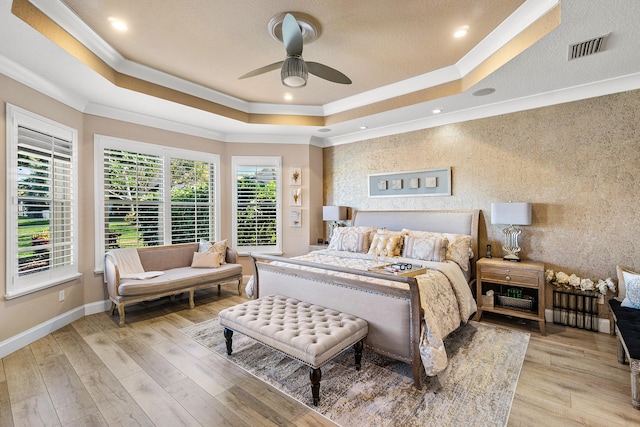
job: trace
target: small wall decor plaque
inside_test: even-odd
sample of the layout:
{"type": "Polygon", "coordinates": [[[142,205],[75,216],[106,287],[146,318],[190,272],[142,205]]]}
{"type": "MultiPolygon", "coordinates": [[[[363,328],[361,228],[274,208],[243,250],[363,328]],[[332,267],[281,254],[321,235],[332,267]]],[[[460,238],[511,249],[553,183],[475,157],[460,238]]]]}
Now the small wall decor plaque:
{"type": "Polygon", "coordinates": [[[451,167],[443,168],[391,173],[368,174],[368,191],[369,197],[402,197],[425,196],[451,196],[451,167]],[[388,186],[389,181],[392,184],[388,186]]]}
{"type": "Polygon", "coordinates": [[[290,205],[293,206],[301,206],[302,204],[301,198],[302,194],[302,192],[301,188],[292,188],[291,191],[291,196],[290,205]]]}
{"type": "Polygon", "coordinates": [[[291,209],[290,214],[290,227],[298,228],[301,227],[301,217],[302,217],[300,209],[291,209]]]}
{"type": "Polygon", "coordinates": [[[295,167],[290,169],[290,185],[301,185],[301,168],[297,167],[295,167]]]}

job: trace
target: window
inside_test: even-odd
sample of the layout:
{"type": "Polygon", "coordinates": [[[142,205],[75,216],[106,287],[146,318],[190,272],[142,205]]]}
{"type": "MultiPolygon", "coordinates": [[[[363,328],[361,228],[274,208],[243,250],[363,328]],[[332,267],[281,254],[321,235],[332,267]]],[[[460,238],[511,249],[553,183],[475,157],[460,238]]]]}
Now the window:
{"type": "Polygon", "coordinates": [[[29,293],[79,277],[78,267],[77,228],[77,131],[73,129],[11,105],[7,104],[7,227],[6,298],[8,299],[29,293]]]}
{"type": "Polygon", "coordinates": [[[281,157],[252,157],[236,156],[232,158],[233,221],[232,244],[239,253],[248,253],[252,251],[266,253],[282,253],[281,232],[281,211],[280,207],[281,193],[281,157]]]}
{"type": "Polygon", "coordinates": [[[219,218],[217,194],[219,155],[166,147],[96,135],[95,140],[95,170],[99,172],[96,178],[97,217],[96,270],[101,271],[104,253],[110,249],[196,242],[203,238],[216,241],[219,234],[219,218]]]}

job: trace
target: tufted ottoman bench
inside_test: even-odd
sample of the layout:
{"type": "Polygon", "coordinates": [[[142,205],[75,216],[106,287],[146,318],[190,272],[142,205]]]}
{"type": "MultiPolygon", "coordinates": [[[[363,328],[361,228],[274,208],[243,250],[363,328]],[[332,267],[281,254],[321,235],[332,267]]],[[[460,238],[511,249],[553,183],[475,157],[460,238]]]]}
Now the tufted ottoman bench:
{"type": "Polygon", "coordinates": [[[321,375],[321,367],[350,346],[354,345],[356,370],[360,370],[363,342],[368,332],[368,323],[362,319],[320,306],[302,302],[292,298],[276,295],[271,295],[225,309],[219,313],[220,324],[224,327],[224,333],[228,354],[232,355],[232,336],[234,331],[244,334],[309,366],[312,393],[314,406],[318,404],[321,375]]]}

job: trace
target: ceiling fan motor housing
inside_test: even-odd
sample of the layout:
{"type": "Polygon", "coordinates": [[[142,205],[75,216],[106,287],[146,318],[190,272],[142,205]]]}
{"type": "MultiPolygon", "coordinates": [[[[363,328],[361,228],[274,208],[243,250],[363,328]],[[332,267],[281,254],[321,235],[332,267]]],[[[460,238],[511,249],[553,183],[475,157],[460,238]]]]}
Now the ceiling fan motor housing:
{"type": "Polygon", "coordinates": [[[290,87],[302,87],[306,86],[308,75],[307,65],[301,56],[290,55],[285,60],[281,69],[281,80],[284,85],[290,87]]]}

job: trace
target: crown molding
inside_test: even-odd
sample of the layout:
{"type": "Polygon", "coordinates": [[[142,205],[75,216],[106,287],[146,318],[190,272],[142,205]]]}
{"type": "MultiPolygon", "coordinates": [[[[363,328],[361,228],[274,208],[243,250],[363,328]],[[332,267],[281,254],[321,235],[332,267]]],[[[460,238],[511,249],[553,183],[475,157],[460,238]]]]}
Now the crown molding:
{"type": "Polygon", "coordinates": [[[640,72],[614,78],[557,90],[511,100],[494,103],[434,116],[427,117],[386,126],[322,139],[323,147],[340,145],[392,135],[479,119],[534,109],[608,95],[627,91],[640,89],[640,72]]]}

